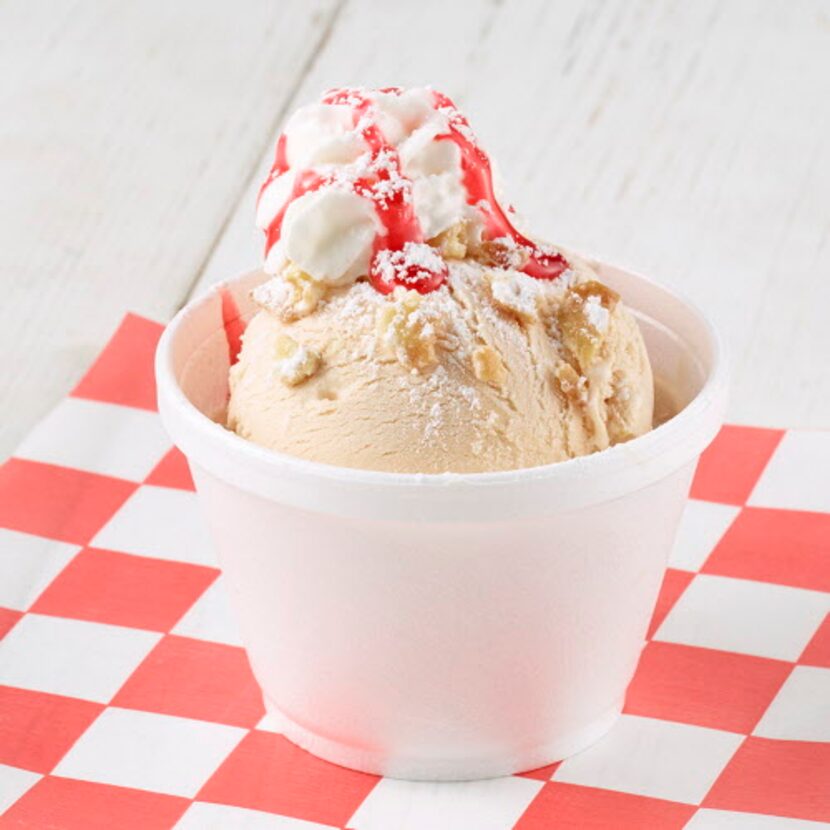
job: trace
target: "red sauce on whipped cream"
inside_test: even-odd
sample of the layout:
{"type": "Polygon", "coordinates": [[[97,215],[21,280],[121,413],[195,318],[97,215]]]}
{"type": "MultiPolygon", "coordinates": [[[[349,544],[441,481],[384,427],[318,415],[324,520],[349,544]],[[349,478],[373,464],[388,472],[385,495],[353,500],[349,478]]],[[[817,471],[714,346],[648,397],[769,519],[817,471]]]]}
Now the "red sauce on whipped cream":
{"type": "MultiPolygon", "coordinates": [[[[406,250],[409,243],[420,244],[426,241],[411,198],[411,181],[402,173],[399,152],[386,138],[373,115],[373,102],[362,89],[343,88],[329,91],[323,98],[323,104],[343,105],[351,108],[354,128],[359,131],[370,155],[365,174],[349,184],[355,192],[371,200],[383,229],[374,239],[368,278],[375,289],[386,295],[399,284],[426,294],[445,283],[448,274],[446,264],[441,257],[406,257],[406,250]]],[[[459,148],[463,183],[467,196],[467,202],[478,210],[484,221],[484,240],[501,240],[524,251],[528,256],[522,271],[538,279],[556,279],[569,267],[567,260],[558,252],[536,243],[519,232],[512,224],[495,197],[489,157],[477,144],[467,121],[447,96],[433,91],[433,108],[448,115],[449,130],[434,139],[452,141],[459,148]]],[[[284,216],[289,204],[301,196],[335,180],[335,174],[323,175],[312,169],[298,171],[289,198],[266,228],[266,255],[280,238],[284,216]]],[[[273,180],[288,171],[286,137],[283,133],[278,140],[274,164],[259,196],[273,180]]],[[[403,91],[395,86],[378,90],[384,93],[400,95],[403,91]]]]}
{"type": "Polygon", "coordinates": [[[433,92],[436,108],[448,110],[450,129],[449,134],[438,136],[438,140],[450,140],[459,146],[464,186],[467,192],[467,203],[478,207],[484,219],[487,230],[486,240],[506,237],[528,252],[529,258],[522,271],[538,279],[553,279],[559,277],[569,266],[567,260],[558,252],[545,249],[522,234],[513,226],[495,197],[491,165],[488,155],[475,143],[467,120],[457,109],[450,98],[438,92],[433,92]]]}

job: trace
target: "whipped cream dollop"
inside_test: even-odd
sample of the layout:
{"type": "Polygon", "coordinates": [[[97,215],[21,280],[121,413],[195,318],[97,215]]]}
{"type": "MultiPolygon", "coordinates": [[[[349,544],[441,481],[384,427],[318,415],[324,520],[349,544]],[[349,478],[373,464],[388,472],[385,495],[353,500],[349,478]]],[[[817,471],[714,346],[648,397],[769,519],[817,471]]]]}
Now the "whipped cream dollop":
{"type": "Polygon", "coordinates": [[[426,294],[442,285],[447,275],[446,263],[429,242],[463,222],[468,236],[480,242],[492,241],[512,254],[520,269],[534,277],[552,279],[567,271],[568,263],[557,251],[534,242],[517,231],[494,195],[490,158],[480,147],[467,121],[448,97],[428,88],[404,89],[392,87],[381,89],[345,88],[328,91],[320,102],[302,107],[292,115],[278,141],[274,163],[257,202],[257,224],[266,234],[265,272],[276,275],[291,262],[316,283],[341,287],[365,276],[378,291],[389,294],[398,284],[426,294]]]}

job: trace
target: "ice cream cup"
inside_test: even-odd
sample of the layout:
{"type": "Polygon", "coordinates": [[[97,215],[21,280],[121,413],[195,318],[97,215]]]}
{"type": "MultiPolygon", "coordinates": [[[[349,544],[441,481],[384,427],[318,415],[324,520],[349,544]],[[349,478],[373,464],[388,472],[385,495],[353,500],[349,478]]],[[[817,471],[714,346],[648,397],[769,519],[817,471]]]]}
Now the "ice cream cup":
{"type": "Polygon", "coordinates": [[[614,725],[636,666],[697,459],[722,424],[727,384],[722,347],[712,327],[692,305],[641,276],[599,263],[600,277],[620,293],[639,321],[657,378],[670,389],[681,411],[648,434],[596,454],[548,466],[495,473],[428,475],[385,473],[329,466],[270,451],[240,438],[220,425],[228,393],[229,354],[223,323],[221,291],[231,292],[244,319],[255,313],[248,291],[262,277],[255,273],[233,279],[187,305],[168,326],[157,349],[156,368],[160,413],[173,440],[186,453],[232,596],[243,639],[267,705],[290,740],[318,756],[344,766],[388,776],[421,779],[469,779],[510,774],[546,765],[586,748],[614,725]]]}

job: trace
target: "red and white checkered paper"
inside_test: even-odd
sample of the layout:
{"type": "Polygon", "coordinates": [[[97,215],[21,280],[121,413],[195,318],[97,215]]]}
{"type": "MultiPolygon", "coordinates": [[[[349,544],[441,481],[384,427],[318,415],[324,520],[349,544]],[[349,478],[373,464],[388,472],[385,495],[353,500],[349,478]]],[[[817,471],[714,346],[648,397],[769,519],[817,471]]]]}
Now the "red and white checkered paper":
{"type": "Polygon", "coordinates": [[[0,474],[0,720],[0,828],[249,828],[253,830],[467,830],[563,828],[780,830],[830,825],[830,433],[726,426],[700,464],[649,634],[621,721],[605,739],[570,760],[523,775],[469,783],[403,782],[340,769],[297,749],[270,725],[227,607],[224,589],[199,513],[186,463],[166,438],[157,416],[151,358],[162,326],[129,315],[81,383],[29,436],[0,474]]]}

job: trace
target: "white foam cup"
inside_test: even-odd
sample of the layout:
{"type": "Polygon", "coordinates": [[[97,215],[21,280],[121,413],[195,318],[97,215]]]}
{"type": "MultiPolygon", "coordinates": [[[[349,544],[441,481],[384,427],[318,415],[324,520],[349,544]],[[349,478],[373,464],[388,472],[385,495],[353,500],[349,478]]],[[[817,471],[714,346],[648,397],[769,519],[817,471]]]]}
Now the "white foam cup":
{"type": "Polygon", "coordinates": [[[187,305],[168,326],[158,347],[156,366],[160,412],[171,437],[187,456],[231,593],[245,645],[268,707],[289,739],[320,757],[348,767],[390,776],[423,779],[469,779],[514,773],[546,765],[581,750],[609,730],[619,714],[639,656],[697,459],[721,425],[727,384],[722,350],[714,330],[695,308],[662,287],[632,273],[598,263],[602,280],[620,293],[639,321],[657,378],[671,389],[680,413],[646,435],[594,455],[536,468],[480,474],[419,475],[366,471],[316,463],[271,451],[242,439],[216,422],[227,404],[229,359],[219,291],[232,293],[245,320],[256,312],[248,291],[263,277],[255,272],[230,281],[187,305]]]}

